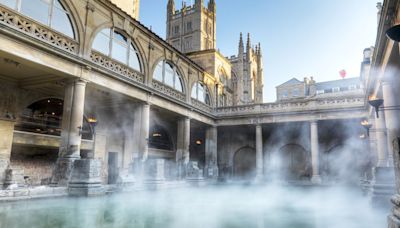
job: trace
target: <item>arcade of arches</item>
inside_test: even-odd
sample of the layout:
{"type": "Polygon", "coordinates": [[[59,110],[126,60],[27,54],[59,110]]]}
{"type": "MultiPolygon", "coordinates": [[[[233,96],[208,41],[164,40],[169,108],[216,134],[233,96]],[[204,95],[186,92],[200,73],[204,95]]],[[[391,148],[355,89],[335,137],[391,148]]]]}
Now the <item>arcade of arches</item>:
{"type": "MultiPolygon", "coordinates": [[[[261,110],[261,104],[229,108],[225,106],[227,98],[216,90],[217,86],[226,83],[238,86],[238,77],[228,78],[230,72],[222,72],[219,79],[203,70],[200,66],[183,54],[178,52],[138,22],[125,17],[119,9],[102,1],[92,1],[88,6],[86,1],[42,1],[0,0],[0,10],[2,23],[7,29],[1,30],[0,43],[2,50],[0,54],[0,137],[0,184],[17,182],[26,179],[31,185],[49,184],[67,187],[74,168],[74,163],[81,160],[97,160],[101,166],[99,173],[102,184],[115,184],[129,175],[160,180],[180,180],[187,178],[236,180],[254,178],[266,178],[277,171],[282,172],[287,180],[322,179],[337,180],[347,176],[339,171],[341,162],[330,162],[341,158],[334,146],[360,144],[359,148],[366,146],[358,136],[364,129],[358,125],[362,115],[356,113],[348,119],[326,112],[326,120],[312,110],[301,111],[298,120],[293,113],[285,116],[278,110],[285,107],[273,104],[265,104],[263,116],[253,110],[261,110]],[[89,17],[85,30],[80,22],[89,17]],[[273,165],[275,154],[280,160],[279,165],[273,165]],[[64,21],[66,26],[62,27],[54,21],[64,21]],[[6,171],[13,171],[11,177],[5,175],[6,171]],[[29,14],[25,7],[31,7],[29,14]]],[[[359,159],[359,151],[352,158],[357,161],[357,170],[369,165],[359,159]]],[[[355,151],[350,148],[344,156],[355,151]]]]}

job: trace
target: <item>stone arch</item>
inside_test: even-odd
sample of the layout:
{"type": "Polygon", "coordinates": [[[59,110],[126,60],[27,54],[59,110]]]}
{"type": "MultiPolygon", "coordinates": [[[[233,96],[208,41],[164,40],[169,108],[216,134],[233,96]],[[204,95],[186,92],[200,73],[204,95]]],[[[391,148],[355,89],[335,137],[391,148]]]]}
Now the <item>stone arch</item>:
{"type": "Polygon", "coordinates": [[[310,175],[309,152],[302,146],[298,144],[294,143],[290,143],[282,146],[277,150],[271,154],[271,169],[279,176],[287,180],[299,180],[308,179],[310,175]]]}
{"type": "Polygon", "coordinates": [[[235,179],[251,180],[251,179],[255,178],[256,174],[256,153],[254,148],[247,146],[239,149],[234,153],[233,158],[233,175],[235,179]]]}
{"type": "Polygon", "coordinates": [[[187,81],[185,74],[180,65],[175,63],[171,60],[162,56],[158,58],[154,62],[151,67],[151,73],[149,76],[149,81],[153,81],[154,75],[154,73],[158,64],[162,61],[164,61],[174,66],[176,71],[177,71],[179,78],[181,79],[182,91],[183,94],[188,94],[187,81]]]}
{"type": "MultiPolygon", "coordinates": [[[[103,29],[110,29],[119,33],[125,37],[130,40],[130,44],[132,44],[134,48],[137,53],[138,58],[140,67],[140,73],[144,75],[146,78],[147,72],[147,63],[146,65],[147,60],[144,53],[145,53],[139,44],[138,40],[136,39],[125,31],[125,29],[115,26],[110,22],[105,22],[94,29],[89,39],[88,45],[86,48],[86,56],[89,57],[91,52],[92,52],[93,43],[96,38],[103,29]]],[[[129,62],[125,65],[129,67],[129,62]]]]}
{"type": "MultiPolygon", "coordinates": [[[[71,20],[75,35],[75,38],[78,42],[80,44],[85,43],[80,41],[84,40],[84,27],[82,18],[73,2],[73,1],[60,0],[62,3],[64,7],[66,7],[71,16],[71,20]]],[[[83,48],[82,46],[80,51],[81,53],[83,50],[83,48]]]]}
{"type": "Polygon", "coordinates": [[[170,151],[172,151],[172,152],[176,150],[176,146],[173,139],[172,135],[168,128],[163,126],[162,124],[157,121],[155,121],[151,126],[151,128],[149,132],[149,148],[154,149],[170,151]]]}
{"type": "Polygon", "coordinates": [[[326,180],[331,181],[357,182],[359,180],[359,176],[356,175],[361,168],[358,159],[358,153],[361,149],[356,146],[351,145],[342,143],[334,145],[327,149],[321,157],[320,167],[321,173],[326,180]]]}
{"type": "Polygon", "coordinates": [[[212,91],[208,85],[202,81],[194,81],[191,86],[191,90],[190,94],[191,98],[198,100],[203,103],[207,104],[207,94],[208,96],[209,104],[207,105],[212,106],[214,106],[215,102],[214,104],[213,94],[214,95],[211,91],[212,91]],[[204,101],[197,99],[200,97],[198,97],[199,95],[197,91],[196,93],[196,98],[192,96],[193,90],[197,85],[202,85],[202,87],[206,89],[206,93],[204,97],[204,101]]]}

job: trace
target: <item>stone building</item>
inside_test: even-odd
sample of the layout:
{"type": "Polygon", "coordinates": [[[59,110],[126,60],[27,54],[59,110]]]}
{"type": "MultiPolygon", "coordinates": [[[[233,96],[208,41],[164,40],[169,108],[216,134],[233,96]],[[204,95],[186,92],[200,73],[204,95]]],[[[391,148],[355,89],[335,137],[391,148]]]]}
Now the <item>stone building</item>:
{"type": "Polygon", "coordinates": [[[209,73],[216,76],[220,82],[215,89],[217,95],[216,99],[218,107],[227,106],[256,103],[262,103],[263,99],[263,70],[261,45],[252,46],[250,39],[250,34],[248,34],[246,46],[245,48],[241,33],[240,37],[238,51],[238,55],[227,58],[222,55],[217,49],[216,41],[216,4],[214,0],[209,1],[207,7],[204,6],[204,0],[196,0],[193,6],[188,6],[184,2],[180,10],[176,10],[174,0],[169,0],[167,7],[167,28],[166,32],[167,36],[166,40],[174,47],[185,54],[209,73]]]}
{"type": "Polygon", "coordinates": [[[349,93],[362,89],[362,83],[359,77],[350,78],[338,80],[322,82],[317,82],[312,78],[306,78],[302,81],[294,78],[276,87],[276,96],[278,101],[282,101],[294,99],[304,99],[308,97],[319,96],[334,96],[338,93],[348,92],[349,93]]]}
{"type": "MultiPolygon", "coordinates": [[[[89,1],[69,0],[0,1],[0,183],[5,186],[29,179],[32,185],[68,186],[73,194],[86,188],[86,194],[94,194],[101,185],[127,184],[135,178],[137,182],[154,185],[164,182],[201,179],[214,180],[266,180],[279,173],[286,181],[311,181],[315,183],[341,181],[358,181],[368,163],[365,159],[367,143],[358,136],[365,131],[360,122],[368,117],[365,111],[365,93],[361,87],[351,92],[340,91],[331,96],[314,96],[262,104],[263,75],[261,46],[253,47],[248,36],[246,48],[240,36],[238,57],[226,58],[215,49],[215,30],[211,36],[199,37],[194,33],[190,52],[176,50],[172,36],[164,40],[136,20],[138,1],[133,6],[107,0],[89,1]],[[203,46],[205,40],[212,42],[203,46]]],[[[216,3],[211,0],[207,9],[203,7],[203,1],[196,1],[194,6],[184,7],[185,20],[191,17],[204,17],[215,28],[216,3]],[[199,8],[204,15],[194,15],[199,8]]],[[[168,12],[175,12],[170,24],[179,16],[170,0],[168,12]]],[[[173,39],[183,40],[187,35],[173,39]]],[[[193,21],[192,30],[198,26],[193,21]]]]}

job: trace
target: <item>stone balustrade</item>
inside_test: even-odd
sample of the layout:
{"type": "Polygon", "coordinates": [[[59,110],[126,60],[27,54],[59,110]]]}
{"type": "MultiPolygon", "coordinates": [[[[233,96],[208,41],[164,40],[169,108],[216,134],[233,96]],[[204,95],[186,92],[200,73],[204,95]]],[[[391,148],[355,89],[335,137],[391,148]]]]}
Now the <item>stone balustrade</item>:
{"type": "Polygon", "coordinates": [[[95,51],[92,51],[90,57],[93,62],[103,67],[108,70],[110,70],[116,73],[125,77],[130,80],[132,80],[136,82],[143,83],[144,81],[144,77],[141,73],[134,70],[124,65],[117,62],[106,56],[95,51]]]}
{"type": "Polygon", "coordinates": [[[164,94],[166,94],[170,96],[179,100],[183,101],[187,100],[185,98],[185,94],[182,93],[162,83],[155,80],[153,80],[152,83],[153,89],[164,94]]]}
{"type": "Polygon", "coordinates": [[[258,114],[269,114],[267,113],[275,114],[285,112],[295,112],[319,110],[319,111],[324,110],[346,109],[351,108],[359,108],[365,106],[365,99],[361,95],[356,97],[351,97],[321,98],[307,99],[301,100],[280,102],[259,104],[246,105],[227,107],[223,107],[217,108],[215,114],[221,117],[226,116],[230,116],[258,114]]]}
{"type": "Polygon", "coordinates": [[[54,30],[47,27],[43,26],[13,10],[8,9],[4,7],[0,6],[0,23],[7,26],[11,27],[37,39],[41,40],[45,42],[63,50],[74,54],[78,53],[79,46],[78,42],[54,30]]]}

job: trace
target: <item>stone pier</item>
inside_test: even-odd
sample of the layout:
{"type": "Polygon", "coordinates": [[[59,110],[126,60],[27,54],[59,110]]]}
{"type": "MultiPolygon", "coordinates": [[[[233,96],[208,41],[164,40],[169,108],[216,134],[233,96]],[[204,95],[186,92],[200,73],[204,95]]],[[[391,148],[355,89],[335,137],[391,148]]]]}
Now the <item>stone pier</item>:
{"type": "Polygon", "coordinates": [[[69,82],[66,86],[65,91],[62,123],[61,142],[59,153],[59,157],[57,161],[56,167],[53,173],[51,184],[54,186],[66,186],[68,183],[73,169],[74,161],[80,158],[80,148],[83,125],[86,81],[78,80],[80,79],[69,82]]]}
{"type": "Polygon", "coordinates": [[[213,126],[207,129],[206,134],[205,148],[206,160],[205,173],[205,177],[209,179],[217,179],[218,177],[217,153],[217,146],[218,132],[217,127],[213,126]]]}
{"type": "Polygon", "coordinates": [[[11,151],[13,138],[15,121],[13,120],[6,120],[0,119],[0,172],[0,189],[2,188],[5,183],[6,177],[6,170],[8,169],[10,162],[11,151]]]}
{"type": "Polygon", "coordinates": [[[310,122],[311,140],[311,151],[312,171],[312,175],[311,182],[315,184],[319,184],[322,182],[321,179],[319,172],[319,148],[318,129],[318,122],[316,121],[312,121],[310,122]]]}
{"type": "Polygon", "coordinates": [[[262,181],[263,179],[263,151],[262,132],[262,126],[260,125],[256,125],[256,181],[262,181]]]}

